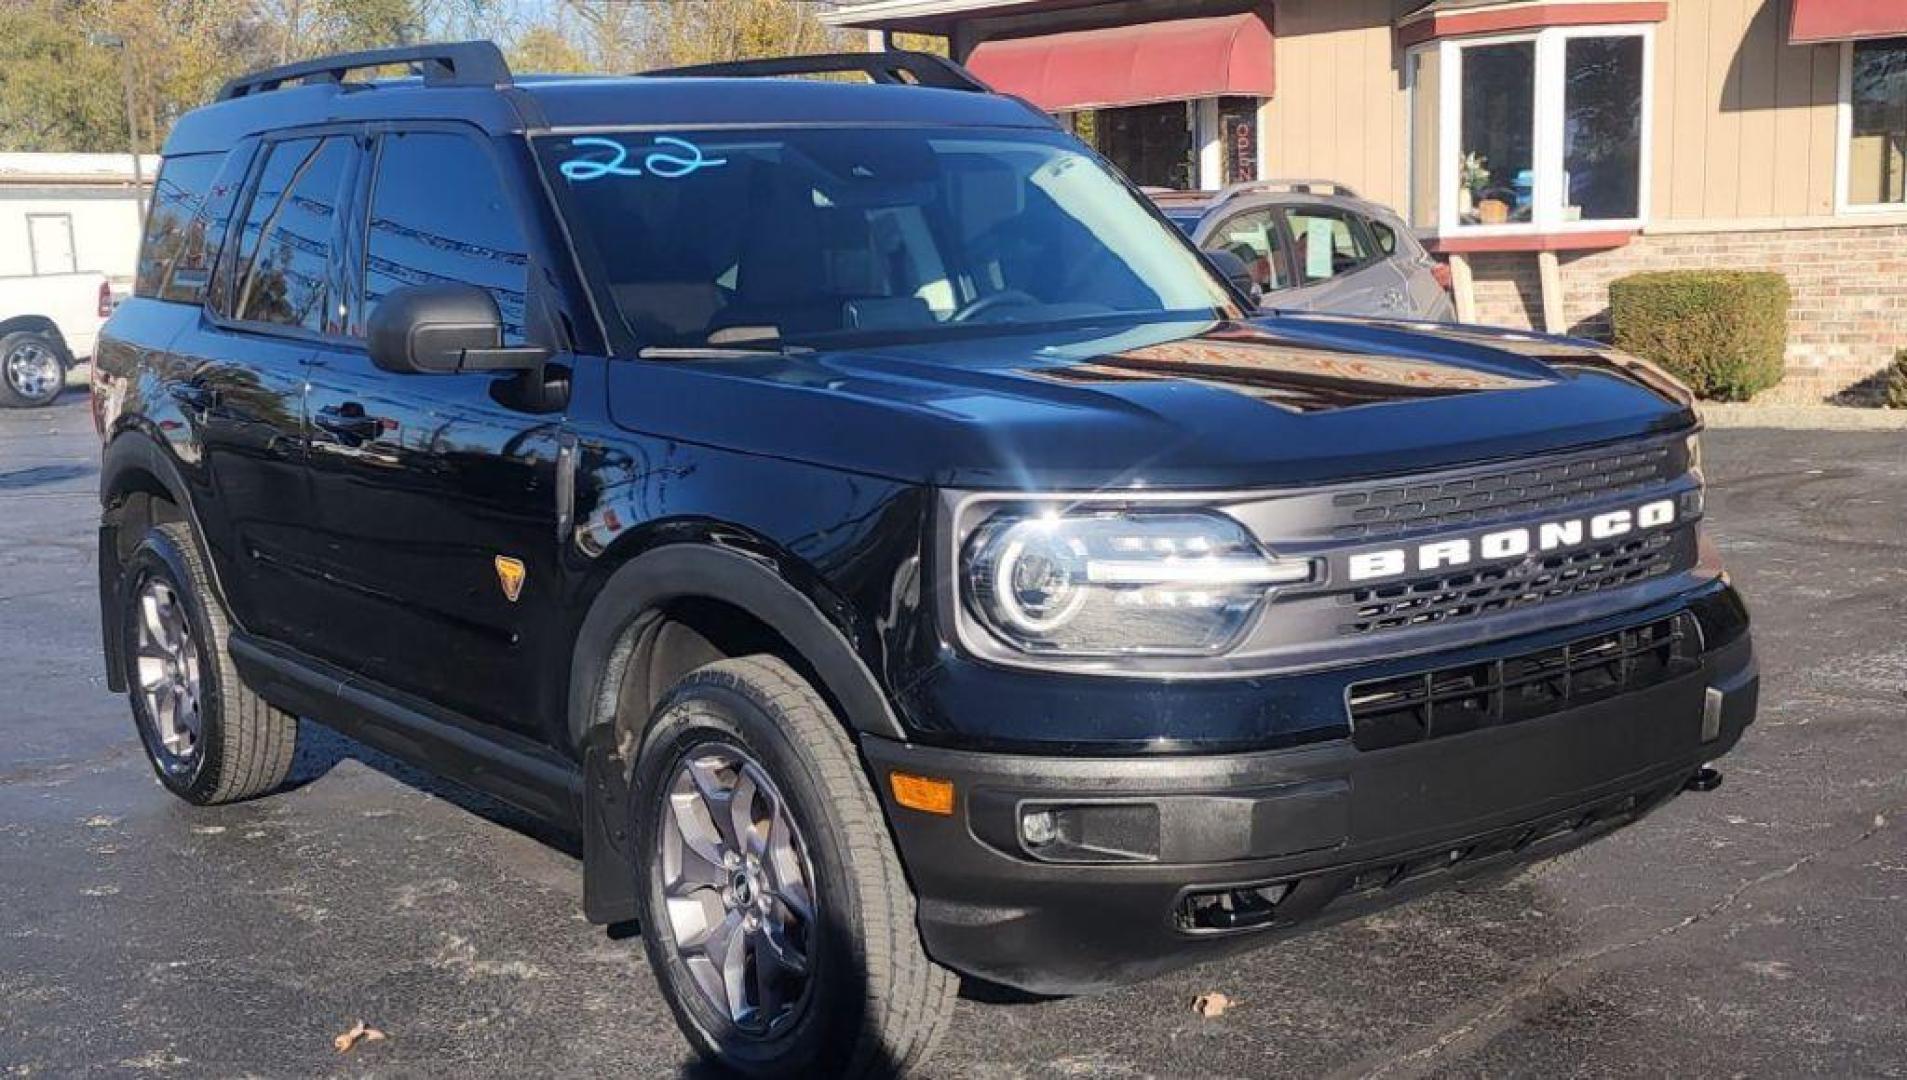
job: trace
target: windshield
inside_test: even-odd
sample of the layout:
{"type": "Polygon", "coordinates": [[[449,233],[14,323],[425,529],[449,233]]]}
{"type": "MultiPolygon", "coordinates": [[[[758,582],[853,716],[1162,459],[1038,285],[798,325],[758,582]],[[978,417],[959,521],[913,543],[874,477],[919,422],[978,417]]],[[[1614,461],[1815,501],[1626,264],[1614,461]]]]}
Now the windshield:
{"type": "Polygon", "coordinates": [[[864,335],[903,339],[1026,328],[1029,324],[1135,320],[1160,315],[1209,317],[1232,302],[1195,254],[1098,162],[1059,133],[938,129],[801,128],[758,131],[592,133],[540,139],[538,153],[565,206],[571,233],[591,248],[622,319],[642,347],[750,346],[809,341],[839,343],[864,335]]]}

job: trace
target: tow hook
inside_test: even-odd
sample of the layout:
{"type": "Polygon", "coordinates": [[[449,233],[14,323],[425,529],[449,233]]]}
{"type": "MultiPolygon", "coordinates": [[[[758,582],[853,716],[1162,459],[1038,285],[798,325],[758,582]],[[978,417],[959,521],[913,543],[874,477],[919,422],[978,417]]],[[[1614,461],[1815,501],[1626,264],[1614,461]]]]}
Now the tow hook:
{"type": "Polygon", "coordinates": [[[1684,790],[1692,792],[1708,792],[1713,791],[1720,787],[1723,781],[1723,774],[1717,769],[1709,765],[1705,765],[1699,769],[1686,780],[1684,790]]]}

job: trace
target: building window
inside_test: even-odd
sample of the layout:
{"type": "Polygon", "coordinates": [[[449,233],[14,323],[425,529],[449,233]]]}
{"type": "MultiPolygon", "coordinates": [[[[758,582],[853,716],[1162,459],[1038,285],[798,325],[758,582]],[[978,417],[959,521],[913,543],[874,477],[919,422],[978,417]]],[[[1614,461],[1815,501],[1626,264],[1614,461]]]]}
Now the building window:
{"type": "Polygon", "coordinates": [[[1645,214],[1650,28],[1555,28],[1505,37],[1435,42],[1415,52],[1408,66],[1412,84],[1412,214],[1416,223],[1443,231],[1543,232],[1638,226],[1645,214]]]}
{"type": "Polygon", "coordinates": [[[1897,209],[1907,204],[1907,38],[1854,42],[1850,48],[1846,148],[1846,203],[1853,208],[1882,207],[1897,209]]]}

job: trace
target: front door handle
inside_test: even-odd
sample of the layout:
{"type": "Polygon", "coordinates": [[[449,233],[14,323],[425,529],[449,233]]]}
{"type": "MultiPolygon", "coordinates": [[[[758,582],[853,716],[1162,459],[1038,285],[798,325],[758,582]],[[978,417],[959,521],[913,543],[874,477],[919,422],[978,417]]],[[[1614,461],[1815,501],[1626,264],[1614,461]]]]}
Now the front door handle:
{"type": "Polygon", "coordinates": [[[317,426],[339,437],[360,442],[374,439],[382,432],[384,424],[382,418],[365,414],[362,405],[351,401],[342,405],[325,406],[315,413],[314,422],[317,426]]]}

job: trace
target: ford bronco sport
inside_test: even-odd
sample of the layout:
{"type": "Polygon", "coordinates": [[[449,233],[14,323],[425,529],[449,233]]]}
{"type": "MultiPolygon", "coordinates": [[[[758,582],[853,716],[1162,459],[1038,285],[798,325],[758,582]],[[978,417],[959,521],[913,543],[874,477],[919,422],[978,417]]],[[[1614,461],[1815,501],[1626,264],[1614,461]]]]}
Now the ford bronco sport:
{"type": "Polygon", "coordinates": [[[1690,398],[1648,364],[1572,339],[1315,316],[1261,317],[1134,188],[1044,116],[933,57],[896,53],[760,61],[623,78],[513,78],[495,47],[480,43],[355,53],[238,79],[172,130],[136,286],[105,331],[93,388],[103,445],[100,586],[107,665],[163,785],[199,805],[261,795],[285,779],[303,716],[575,830],[589,917],[638,923],[662,991],[697,1050],[745,1073],[888,1073],[918,1064],[945,1026],[959,973],[1031,992],[1068,995],[1126,983],[1577,846],[1718,778],[1709,767],[1752,721],[1758,684],[1744,609],[1702,531],[1703,481],[1690,398]],[[848,70],[875,84],[759,77],[848,70]],[[353,72],[414,64],[416,77],[362,82],[353,72]]]}

